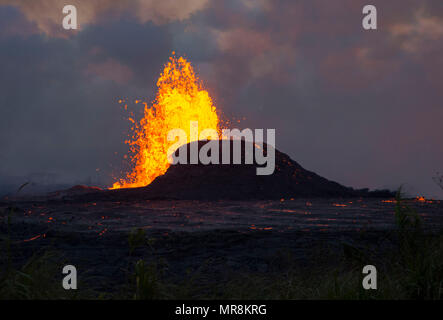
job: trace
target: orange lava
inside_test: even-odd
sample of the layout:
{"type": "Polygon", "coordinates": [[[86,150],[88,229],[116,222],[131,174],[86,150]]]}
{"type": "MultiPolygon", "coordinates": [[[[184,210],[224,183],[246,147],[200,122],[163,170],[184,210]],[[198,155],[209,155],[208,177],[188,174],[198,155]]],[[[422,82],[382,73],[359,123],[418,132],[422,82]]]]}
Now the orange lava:
{"type": "Polygon", "coordinates": [[[164,174],[170,166],[168,159],[168,150],[177,141],[168,141],[167,136],[169,131],[173,129],[181,129],[188,134],[187,143],[197,140],[203,130],[208,129],[215,129],[220,137],[220,122],[211,98],[208,92],[204,90],[190,63],[183,57],[176,58],[174,51],[157,82],[158,90],[156,98],[151,106],[144,102],[144,116],[138,123],[132,118],[128,119],[134,124],[132,137],[126,143],[130,145],[130,158],[132,169],[125,177],[114,183],[110,189],[142,187],[148,185],[157,177],[164,174]],[[190,134],[190,121],[198,121],[198,138],[190,134]]]}
{"type": "Polygon", "coordinates": [[[348,207],[346,206],[348,205],[344,204],[333,203],[333,206],[338,207],[348,207]]]}
{"type": "Polygon", "coordinates": [[[46,236],[46,234],[40,235],[40,234],[38,235],[28,239],[23,240],[23,242],[26,242],[33,241],[40,238],[41,237],[45,238],[46,236]]]}
{"type": "Polygon", "coordinates": [[[387,203],[394,203],[398,202],[394,199],[395,200],[383,200],[380,202],[387,203]]]}

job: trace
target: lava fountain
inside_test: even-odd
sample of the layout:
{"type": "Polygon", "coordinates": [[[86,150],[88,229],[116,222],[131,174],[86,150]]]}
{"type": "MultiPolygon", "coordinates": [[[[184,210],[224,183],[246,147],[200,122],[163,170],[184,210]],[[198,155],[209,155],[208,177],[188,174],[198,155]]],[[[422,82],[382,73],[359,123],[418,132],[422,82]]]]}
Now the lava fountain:
{"type": "MultiPolygon", "coordinates": [[[[167,140],[168,132],[173,129],[180,129],[190,133],[190,121],[198,121],[198,137],[204,129],[214,129],[220,134],[220,122],[211,98],[208,92],[204,90],[189,61],[182,57],[177,58],[173,52],[157,82],[158,90],[156,97],[152,105],[144,104],[144,117],[137,123],[131,116],[129,120],[134,123],[132,130],[132,136],[125,142],[130,145],[130,160],[132,169],[125,177],[114,183],[111,189],[142,187],[148,185],[157,177],[164,174],[170,166],[168,159],[168,148],[176,142],[167,140]]],[[[196,140],[192,136],[188,136],[188,143],[196,140]]]]}

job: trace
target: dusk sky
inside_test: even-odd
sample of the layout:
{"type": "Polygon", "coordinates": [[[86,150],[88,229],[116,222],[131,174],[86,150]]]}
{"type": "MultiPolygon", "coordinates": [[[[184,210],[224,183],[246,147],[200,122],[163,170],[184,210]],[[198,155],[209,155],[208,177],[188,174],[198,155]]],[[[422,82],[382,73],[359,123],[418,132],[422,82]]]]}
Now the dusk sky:
{"type": "Polygon", "coordinates": [[[276,147],[307,169],[327,178],[355,188],[398,188],[402,183],[409,194],[443,198],[443,192],[431,179],[438,171],[443,172],[443,0],[437,0],[300,0],[296,1],[238,0],[220,1],[198,0],[69,1],[49,0],[0,0],[0,186],[26,182],[29,177],[52,174],[56,183],[79,183],[89,180],[110,186],[120,171],[127,148],[124,142],[129,133],[128,114],[117,101],[127,98],[129,109],[137,113],[143,106],[132,103],[136,98],[151,102],[155,97],[157,79],[172,51],[189,59],[225,119],[246,118],[239,123],[240,128],[276,128],[276,147]],[[362,7],[367,4],[376,5],[378,12],[378,30],[365,31],[362,27],[362,7]],[[79,30],[64,30],[62,9],[68,3],[78,8],[79,30]]]}

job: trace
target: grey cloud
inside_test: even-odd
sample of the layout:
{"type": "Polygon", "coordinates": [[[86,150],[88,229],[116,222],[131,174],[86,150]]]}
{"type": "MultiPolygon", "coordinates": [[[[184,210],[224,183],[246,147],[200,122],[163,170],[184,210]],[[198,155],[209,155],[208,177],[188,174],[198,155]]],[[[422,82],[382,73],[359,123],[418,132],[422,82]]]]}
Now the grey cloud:
{"type": "MultiPolygon", "coordinates": [[[[188,19],[194,13],[205,8],[207,4],[207,0],[183,0],[179,1],[171,0],[164,0],[160,1],[152,0],[125,0],[121,1],[107,0],[96,0],[92,1],[76,0],[71,0],[68,4],[73,5],[77,8],[79,27],[81,29],[85,26],[90,25],[107,18],[115,19],[127,15],[133,16],[141,23],[145,23],[149,21],[159,24],[167,23],[172,21],[188,19]]],[[[50,36],[63,37],[70,35],[62,29],[61,23],[63,19],[62,9],[67,3],[63,0],[0,0],[0,5],[14,6],[20,9],[28,21],[34,22],[37,30],[50,36]]]]}
{"type": "Polygon", "coordinates": [[[2,152],[0,174],[4,183],[8,176],[24,177],[32,175],[56,174],[60,182],[70,183],[84,181],[99,174],[101,183],[112,183],[112,174],[119,175],[123,153],[128,152],[124,142],[129,129],[128,115],[116,101],[120,98],[125,98],[129,101],[142,98],[150,99],[154,98],[155,80],[171,49],[167,28],[120,21],[118,31],[112,33],[99,26],[90,28],[75,38],[69,39],[47,38],[37,35],[29,37],[11,36],[0,39],[0,58],[1,63],[0,84],[2,92],[0,99],[0,143],[2,152]],[[130,37],[144,38],[145,42],[134,50],[132,42],[126,39],[130,37]],[[125,66],[118,70],[105,70],[118,65],[125,66]],[[130,72],[131,77],[121,78],[123,72],[130,72]],[[117,47],[113,41],[129,45],[117,47]],[[103,66],[101,71],[90,66],[103,66]],[[151,50],[152,42],[156,44],[156,50],[151,50]]]}
{"type": "MultiPolygon", "coordinates": [[[[279,1],[262,1],[257,5],[249,1],[212,1],[179,18],[170,15],[170,21],[142,21],[128,8],[99,11],[90,26],[69,39],[58,39],[26,34],[32,24],[26,16],[16,14],[11,21],[20,21],[15,28],[0,35],[1,85],[5,94],[1,95],[0,143],[5,153],[1,159],[3,170],[17,175],[26,172],[52,170],[72,175],[93,175],[97,167],[104,168],[110,163],[119,167],[125,147],[122,143],[128,128],[124,113],[113,100],[120,97],[152,99],[155,94],[155,80],[172,50],[187,56],[193,64],[218,107],[227,116],[247,117],[239,126],[277,129],[277,147],[310,170],[353,187],[396,187],[405,182],[411,192],[442,197],[431,179],[434,172],[443,170],[443,153],[440,130],[442,117],[443,45],[440,32],[443,10],[440,0],[373,1],[379,10],[380,30],[370,33],[361,30],[361,7],[367,2],[360,0],[312,1],[279,1]]],[[[0,18],[5,9],[11,11],[11,7],[0,8],[0,18]]],[[[108,177],[110,170],[101,174],[108,177]]]]}

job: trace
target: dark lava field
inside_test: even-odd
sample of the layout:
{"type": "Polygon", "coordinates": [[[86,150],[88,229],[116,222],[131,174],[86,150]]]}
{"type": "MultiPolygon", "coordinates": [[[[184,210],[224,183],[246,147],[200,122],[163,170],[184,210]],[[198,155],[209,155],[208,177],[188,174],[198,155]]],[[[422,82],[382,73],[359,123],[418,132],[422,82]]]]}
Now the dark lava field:
{"type": "MultiPolygon", "coordinates": [[[[131,261],[161,259],[167,264],[167,270],[171,277],[182,278],[189,272],[204,269],[214,279],[221,279],[226,272],[272,272],[282,252],[290,253],[293,258],[303,264],[309,264],[312,253],[320,247],[339,250],[340,245],[347,243],[357,247],[382,250],[390,243],[383,240],[395,229],[394,209],[395,199],[334,198],[326,199],[311,198],[252,201],[227,201],[167,200],[80,202],[59,199],[0,202],[0,231],[4,235],[9,232],[14,248],[14,258],[17,262],[27,259],[34,253],[49,249],[61,253],[66,262],[77,266],[79,274],[90,281],[95,289],[112,290],[114,285],[125,281],[125,269],[131,261]],[[130,253],[128,238],[130,231],[142,228],[151,246],[137,249],[130,253]]],[[[435,200],[406,200],[408,204],[417,210],[427,230],[441,229],[443,222],[443,203],[435,200]]]]}

